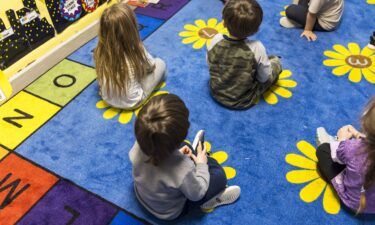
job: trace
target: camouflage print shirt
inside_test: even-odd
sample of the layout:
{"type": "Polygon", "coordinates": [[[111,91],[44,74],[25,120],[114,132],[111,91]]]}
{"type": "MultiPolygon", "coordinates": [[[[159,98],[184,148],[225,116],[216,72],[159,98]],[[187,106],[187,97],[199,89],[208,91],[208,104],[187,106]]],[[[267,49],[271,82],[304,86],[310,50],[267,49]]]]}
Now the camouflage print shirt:
{"type": "Polygon", "coordinates": [[[207,59],[210,73],[210,83],[211,93],[214,99],[225,106],[236,109],[242,109],[250,107],[253,105],[257,96],[256,94],[260,84],[266,82],[269,78],[272,71],[271,63],[268,57],[264,45],[259,41],[253,41],[245,39],[237,40],[232,39],[225,35],[217,34],[212,40],[210,45],[208,47],[207,59]]]}

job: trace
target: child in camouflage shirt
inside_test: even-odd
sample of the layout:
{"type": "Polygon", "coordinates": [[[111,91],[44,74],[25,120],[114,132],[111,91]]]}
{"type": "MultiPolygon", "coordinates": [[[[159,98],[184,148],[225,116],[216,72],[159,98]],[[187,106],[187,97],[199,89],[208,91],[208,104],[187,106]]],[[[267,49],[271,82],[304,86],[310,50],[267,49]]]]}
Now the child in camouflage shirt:
{"type": "Polygon", "coordinates": [[[259,41],[246,39],[257,32],[262,21],[263,15],[262,7],[254,0],[229,0],[224,7],[222,15],[224,22],[224,26],[229,30],[229,35],[218,34],[213,38],[211,43],[208,47],[207,57],[210,75],[210,87],[213,98],[224,106],[235,109],[243,109],[248,108],[254,105],[257,98],[277,82],[279,75],[282,70],[282,66],[278,57],[268,57],[264,45],[259,41]]]}

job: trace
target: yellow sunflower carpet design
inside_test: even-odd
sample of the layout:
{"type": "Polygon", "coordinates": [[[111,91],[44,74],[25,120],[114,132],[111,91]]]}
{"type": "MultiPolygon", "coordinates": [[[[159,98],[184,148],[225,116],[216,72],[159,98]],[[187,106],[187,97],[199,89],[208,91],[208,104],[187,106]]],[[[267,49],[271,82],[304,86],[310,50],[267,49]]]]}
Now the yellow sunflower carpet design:
{"type": "Polygon", "coordinates": [[[186,24],[184,27],[185,31],[179,32],[179,36],[184,38],[182,41],[183,44],[192,44],[193,49],[200,49],[206,45],[207,46],[210,44],[214,36],[219,33],[225,34],[229,34],[226,28],[224,27],[223,22],[217,22],[219,21],[215,18],[211,18],[206,23],[203,19],[196,20],[194,24],[186,24]]]}
{"type": "Polygon", "coordinates": [[[296,184],[306,184],[301,190],[299,195],[302,201],[309,203],[316,201],[323,194],[323,207],[324,211],[330,214],[338,214],[341,208],[339,199],[332,185],[329,184],[322,179],[317,169],[317,164],[318,160],[316,156],[316,148],[306,141],[302,140],[297,143],[297,148],[302,154],[290,153],[286,155],[285,160],[289,165],[299,168],[296,170],[289,171],[286,175],[286,178],[289,183],[296,184]]]}
{"type": "Polygon", "coordinates": [[[280,12],[280,16],[285,17],[286,17],[286,11],[285,11],[289,6],[290,5],[286,5],[285,7],[284,5],[284,11],[282,11],[280,12]]]}
{"type": "MultiPolygon", "coordinates": [[[[292,93],[288,88],[294,88],[297,86],[297,82],[289,78],[292,76],[292,72],[289,70],[283,70],[279,76],[279,80],[267,91],[262,95],[262,97],[268,104],[273,105],[278,104],[279,100],[278,96],[282,98],[291,98],[293,94],[292,93]]],[[[259,103],[260,99],[257,99],[257,103],[259,103]]]]}
{"type": "Polygon", "coordinates": [[[106,109],[103,114],[103,118],[107,120],[113,119],[114,118],[118,116],[118,122],[121,124],[126,124],[130,122],[132,120],[133,116],[137,116],[143,105],[147,103],[150,99],[156,96],[164,94],[169,94],[169,92],[168,91],[160,90],[166,86],[166,82],[163,82],[156,88],[155,89],[151,95],[142,106],[133,110],[125,110],[112,107],[107,103],[105,101],[101,100],[96,103],[96,108],[101,109],[106,109]]]}
{"type": "Polygon", "coordinates": [[[332,47],[334,51],[328,50],[324,52],[325,56],[330,57],[322,62],[326,66],[331,67],[335,67],[332,71],[333,74],[337,76],[342,76],[348,74],[348,79],[352,82],[357,83],[361,81],[363,76],[369,83],[375,84],[375,52],[367,47],[364,47],[362,50],[357,43],[349,43],[347,49],[345,46],[337,44],[332,47]]]}

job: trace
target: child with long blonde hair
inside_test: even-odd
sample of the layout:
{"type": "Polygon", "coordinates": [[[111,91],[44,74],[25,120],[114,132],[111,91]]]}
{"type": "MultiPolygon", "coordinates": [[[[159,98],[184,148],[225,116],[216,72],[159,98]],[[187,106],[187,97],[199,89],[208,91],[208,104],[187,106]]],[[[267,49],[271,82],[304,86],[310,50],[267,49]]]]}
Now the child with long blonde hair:
{"type": "Polygon", "coordinates": [[[369,102],[365,110],[361,119],[363,133],[359,132],[352,125],[347,125],[338,130],[337,136],[337,140],[335,140],[325,132],[324,128],[318,128],[317,133],[318,142],[324,143],[319,146],[317,151],[318,165],[319,170],[325,180],[332,183],[339,197],[343,203],[357,213],[375,213],[375,96],[369,102]]]}
{"type": "Polygon", "coordinates": [[[157,85],[165,79],[166,64],[160,59],[152,57],[146,50],[140,38],[138,30],[138,26],[134,12],[125,2],[120,2],[105,10],[101,16],[97,47],[94,52],[94,57],[96,66],[97,78],[100,88],[100,93],[104,101],[115,107],[125,109],[130,109],[138,107],[147,99],[157,85]]]}

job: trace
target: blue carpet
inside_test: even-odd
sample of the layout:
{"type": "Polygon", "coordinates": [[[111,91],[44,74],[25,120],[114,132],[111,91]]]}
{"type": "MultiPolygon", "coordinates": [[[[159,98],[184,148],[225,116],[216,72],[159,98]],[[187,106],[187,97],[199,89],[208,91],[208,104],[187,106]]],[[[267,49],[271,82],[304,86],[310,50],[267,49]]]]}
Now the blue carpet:
{"type": "MultiPolygon", "coordinates": [[[[280,98],[275,106],[262,101],[252,109],[244,111],[235,111],[224,108],[213,101],[209,95],[208,84],[209,75],[205,59],[205,49],[196,50],[180,42],[184,39],[177,34],[184,30],[184,24],[192,24],[198,19],[216,18],[220,20],[222,5],[219,0],[192,0],[189,4],[146,39],[145,44],[152,54],[165,60],[168,66],[167,86],[162,89],[181,96],[190,110],[191,127],[188,137],[190,141],[199,129],[206,129],[206,138],[212,145],[212,151],[224,150],[230,156],[223,165],[233,167],[238,173],[229,183],[241,186],[242,192],[240,200],[235,204],[217,209],[213,212],[206,215],[195,209],[177,222],[181,224],[312,224],[375,224],[375,217],[354,217],[352,213],[342,207],[338,215],[331,215],[325,212],[322,205],[322,195],[313,203],[304,203],[299,196],[299,192],[306,184],[297,185],[289,183],[285,178],[286,172],[296,169],[285,162],[285,156],[289,153],[299,153],[296,144],[303,139],[315,146],[315,129],[320,126],[325,126],[329,132],[334,133],[342,125],[354,123],[357,127],[362,108],[374,91],[374,86],[364,79],[359,83],[351,83],[346,76],[339,77],[332,75],[330,68],[323,65],[324,51],[331,50],[334,43],[346,46],[350,42],[358,43],[362,48],[367,44],[369,35],[375,29],[368,24],[375,24],[375,6],[366,4],[366,0],[346,1],[344,18],[339,30],[329,33],[318,33],[318,42],[310,43],[299,37],[301,30],[287,30],[278,26],[279,14],[290,1],[260,0],[264,13],[264,20],[259,32],[251,38],[261,40],[267,49],[268,53],[282,56],[283,68],[292,71],[291,79],[298,83],[297,87],[290,89],[294,95],[290,98],[280,98]]],[[[104,109],[98,109],[94,106],[100,100],[96,81],[16,150],[17,152],[66,178],[135,214],[153,223],[163,223],[150,215],[137,203],[132,188],[131,167],[128,157],[128,152],[134,141],[133,131],[134,117],[128,124],[122,125],[117,121],[117,117],[110,120],[103,119],[104,109]]],[[[68,58],[92,66],[91,50],[96,45],[93,40],[68,58]]],[[[162,24],[154,22],[155,28],[162,24]]]]}

